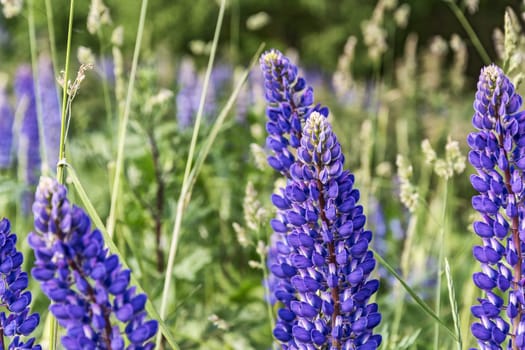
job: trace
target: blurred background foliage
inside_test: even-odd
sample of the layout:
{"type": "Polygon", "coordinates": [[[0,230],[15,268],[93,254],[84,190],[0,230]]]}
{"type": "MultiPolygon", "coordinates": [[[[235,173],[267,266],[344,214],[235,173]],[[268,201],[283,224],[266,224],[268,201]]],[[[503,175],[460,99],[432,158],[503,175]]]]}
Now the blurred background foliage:
{"type": "MultiPolygon", "coordinates": [[[[366,57],[366,48],[363,43],[360,24],[371,16],[376,3],[369,0],[290,0],[284,5],[277,1],[269,0],[230,0],[221,34],[221,53],[233,63],[246,63],[261,42],[265,42],[268,47],[293,48],[300,52],[304,68],[313,67],[329,73],[336,68],[337,60],[349,35],[357,35],[358,41],[354,71],[357,76],[369,75],[374,67],[366,57]],[[253,16],[263,13],[269,17],[260,28],[248,23],[253,16]]],[[[159,0],[150,2],[144,47],[154,52],[160,47],[177,57],[184,54],[192,54],[191,42],[196,40],[211,41],[218,8],[216,0],[159,0]]],[[[396,31],[392,18],[386,18],[386,28],[389,33],[389,56],[401,57],[406,36],[412,32],[418,34],[420,47],[426,45],[432,36],[439,35],[448,38],[455,32],[465,37],[464,29],[452,14],[445,0],[409,0],[400,2],[410,6],[410,15],[405,29],[396,31]]],[[[477,11],[467,17],[486,48],[493,58],[492,29],[503,26],[503,17],[495,14],[502,14],[508,5],[518,13],[521,5],[519,0],[481,0],[477,11]]],[[[1,60],[9,62],[11,58],[20,58],[23,47],[28,48],[26,22],[22,16],[8,21],[3,19],[1,25],[14,35],[2,36],[3,49],[0,53],[1,60]]],[[[126,42],[133,42],[140,8],[137,3],[132,6],[125,0],[114,0],[106,4],[110,10],[113,22],[124,25],[126,42]]],[[[100,44],[96,38],[88,33],[85,27],[85,19],[89,10],[90,1],[81,1],[75,10],[74,42],[96,49],[100,44]]],[[[65,49],[68,6],[68,0],[53,0],[57,44],[59,49],[65,49]]],[[[482,62],[478,55],[470,54],[468,64],[470,76],[476,77],[482,62]]],[[[37,24],[43,32],[47,26],[43,1],[36,4],[37,24]]],[[[385,63],[382,68],[389,71],[393,68],[385,63]]],[[[47,36],[43,34],[40,39],[45,41],[47,36]]],[[[473,47],[469,45],[469,52],[473,52],[473,47]]]]}

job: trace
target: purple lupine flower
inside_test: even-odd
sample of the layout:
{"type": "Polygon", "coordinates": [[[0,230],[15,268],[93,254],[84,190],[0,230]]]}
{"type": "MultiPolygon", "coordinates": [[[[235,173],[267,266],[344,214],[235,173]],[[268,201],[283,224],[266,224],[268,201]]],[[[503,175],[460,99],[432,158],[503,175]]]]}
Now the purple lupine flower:
{"type": "Polygon", "coordinates": [[[22,171],[22,180],[28,189],[22,193],[22,210],[25,214],[30,212],[32,197],[30,188],[35,187],[37,184],[41,169],[41,162],[38,125],[36,104],[32,71],[29,65],[23,65],[17,69],[14,84],[14,89],[17,100],[17,108],[23,115],[22,123],[18,140],[18,157],[19,166],[22,171]]]}
{"type": "Polygon", "coordinates": [[[110,85],[114,85],[115,83],[115,67],[114,63],[113,58],[109,57],[102,57],[98,59],[95,68],[97,73],[101,80],[105,80],[110,85]]]}
{"type": "MultiPolygon", "coordinates": [[[[273,49],[261,55],[260,64],[264,76],[265,96],[268,104],[266,112],[268,118],[266,129],[269,135],[266,141],[267,147],[273,151],[273,155],[269,156],[268,161],[271,166],[282,174],[287,176],[291,165],[296,160],[292,150],[299,147],[302,130],[302,124],[312,109],[314,99],[313,88],[307,85],[303,77],[298,76],[298,68],[291,63],[289,59],[277,50],[273,49]]],[[[324,108],[320,112],[326,115],[328,110],[324,108]]]]}
{"type": "MultiPolygon", "coordinates": [[[[191,59],[185,57],[181,62],[178,74],[177,82],[179,89],[176,99],[176,114],[178,125],[181,129],[186,129],[192,126],[197,113],[203,88],[203,77],[199,75],[191,59]]],[[[204,116],[210,116],[214,114],[216,110],[216,103],[214,81],[210,79],[206,95],[205,103],[203,112],[204,116]]]]}
{"type": "Polygon", "coordinates": [[[40,98],[42,110],[42,131],[44,139],[44,145],[46,149],[47,163],[48,168],[53,171],[57,168],[60,138],[61,116],[60,99],[55,81],[55,76],[51,60],[47,57],[41,57],[39,60],[39,67],[38,71],[39,75],[38,82],[40,98]]]}
{"type": "Polygon", "coordinates": [[[179,69],[177,82],[179,89],[176,99],[176,103],[177,109],[176,114],[179,127],[183,129],[190,127],[193,122],[193,118],[198,104],[198,97],[195,96],[195,87],[198,83],[198,79],[193,62],[191,59],[186,58],[181,61],[179,69]],[[197,102],[195,102],[196,98],[197,102]]]}
{"type": "Polygon", "coordinates": [[[470,148],[469,161],[478,172],[469,178],[475,190],[480,193],[472,197],[472,206],[482,215],[482,220],[473,223],[474,232],[482,239],[482,244],[473,248],[473,256],[480,262],[481,272],[474,273],[473,278],[474,284],[483,291],[483,296],[478,299],[479,304],[471,308],[472,313],[478,320],[472,324],[471,331],[476,338],[481,349],[500,349],[504,347],[510,349],[525,349],[525,310],[524,289],[525,279],[524,266],[525,238],[524,234],[525,194],[524,178],[525,162],[525,112],[521,111],[522,98],[516,93],[513,85],[500,68],[493,64],[481,69],[474,105],[475,112],[472,120],[473,124],[479,131],[470,134],[467,139],[470,148]]]}
{"type": "Polygon", "coordinates": [[[212,69],[210,77],[210,81],[214,87],[214,91],[218,96],[220,98],[226,97],[229,90],[229,86],[232,81],[233,73],[234,73],[232,68],[229,64],[223,63],[218,63],[212,69]]]}
{"type": "Polygon", "coordinates": [[[368,246],[372,237],[371,231],[364,231],[365,218],[362,207],[356,204],[359,198],[359,191],[353,188],[354,176],[343,169],[344,161],[340,146],[327,120],[328,109],[313,105],[313,90],[302,77],[297,76],[297,67],[278,51],[272,50],[262,55],[260,60],[265,79],[265,93],[268,104],[267,145],[274,153],[268,159],[269,164],[287,178],[287,185],[280,193],[272,195],[272,201],[277,208],[277,217],[270,222],[274,231],[268,259],[275,262],[270,266],[270,276],[277,277],[273,281],[268,278],[269,289],[282,306],[278,312],[278,319],[273,333],[284,349],[314,349],[328,346],[332,349],[376,349],[381,342],[381,335],[373,335],[373,329],[382,320],[376,303],[367,303],[380,284],[377,280],[369,280],[369,276],[376,263],[368,246]]]}
{"type": "Polygon", "coordinates": [[[332,349],[375,349],[381,344],[381,336],[373,333],[373,329],[380,323],[381,317],[376,303],[369,303],[370,297],[378,290],[379,281],[369,278],[376,264],[373,254],[368,248],[373,233],[364,229],[365,219],[362,206],[358,205],[359,191],[354,188],[354,176],[348,171],[343,170],[344,160],[340,145],[326,117],[314,110],[309,116],[305,123],[297,152],[297,160],[290,166],[290,179],[280,195],[274,194],[271,201],[277,208],[277,217],[271,221],[271,227],[282,237],[277,246],[278,250],[277,263],[271,266],[271,272],[283,282],[275,289],[275,296],[282,303],[273,335],[282,343],[283,349],[313,349],[328,345],[332,349]]]}
{"type": "Polygon", "coordinates": [[[119,350],[125,348],[125,342],[121,334],[125,333],[129,343],[126,350],[153,349],[154,343],[148,340],[157,332],[158,325],[156,320],[146,320],[145,304],[146,294],[136,294],[135,287],[129,287],[130,271],[122,268],[117,255],[110,255],[104,244],[101,232],[97,229],[92,229],[90,219],[83,209],[71,204],[67,198],[67,189],[55,180],[48,178],[42,178],[36,192],[33,208],[35,229],[29,236],[29,244],[34,249],[36,261],[32,273],[33,277],[41,283],[42,290],[52,301],[50,309],[62,327],[66,328],[67,332],[62,338],[62,345],[67,349],[106,349],[119,350]]]}
{"type": "Polygon", "coordinates": [[[7,169],[10,167],[12,160],[13,133],[14,115],[12,108],[9,103],[7,94],[4,85],[0,89],[0,169],[7,169]]]}
{"type": "Polygon", "coordinates": [[[17,236],[10,231],[10,222],[4,218],[0,222],[0,305],[8,311],[0,311],[0,348],[4,349],[6,344],[4,344],[4,335],[12,340],[7,349],[28,349],[41,350],[41,345],[34,345],[34,338],[29,339],[24,343],[20,336],[27,336],[31,334],[39,324],[40,318],[38,313],[34,313],[30,314],[29,308],[32,298],[31,292],[26,290],[28,283],[28,273],[22,272],[21,267],[23,260],[23,255],[16,248],[17,236]]]}

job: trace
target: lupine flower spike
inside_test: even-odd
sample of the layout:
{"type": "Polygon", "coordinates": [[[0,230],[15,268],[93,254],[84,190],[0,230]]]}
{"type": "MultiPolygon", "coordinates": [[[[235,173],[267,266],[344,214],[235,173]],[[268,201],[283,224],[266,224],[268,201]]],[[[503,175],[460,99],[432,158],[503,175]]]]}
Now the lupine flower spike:
{"type": "Polygon", "coordinates": [[[31,292],[25,290],[28,285],[28,277],[27,273],[21,271],[21,267],[23,260],[23,255],[16,248],[17,236],[10,231],[10,222],[5,218],[0,221],[0,304],[8,310],[0,312],[0,349],[26,349],[41,350],[41,345],[35,345],[35,339],[31,338],[23,342],[21,336],[29,336],[39,324],[40,318],[38,313],[30,314],[29,308],[32,298],[31,292]],[[12,341],[8,344],[4,344],[6,336],[12,341]]]}
{"type": "Polygon", "coordinates": [[[472,313],[478,320],[470,327],[481,349],[525,349],[525,306],[524,291],[525,277],[524,268],[525,236],[524,232],[525,196],[524,175],[525,165],[525,113],[521,110],[522,98],[516,93],[513,85],[498,66],[491,65],[482,69],[479,80],[474,105],[475,112],[472,121],[478,131],[470,134],[467,139],[470,149],[469,160],[478,173],[470,176],[474,189],[480,193],[472,198],[472,205],[481,215],[482,219],[473,223],[474,230],[481,239],[483,244],[473,247],[473,255],[481,263],[481,272],[474,273],[473,278],[475,285],[483,291],[483,296],[478,299],[479,304],[472,307],[472,313]]]}
{"type": "Polygon", "coordinates": [[[153,320],[147,320],[145,311],[146,295],[136,294],[135,287],[129,287],[130,271],[122,269],[118,256],[110,255],[104,244],[101,232],[91,227],[90,219],[82,209],[71,204],[67,198],[67,189],[55,180],[48,178],[42,178],[37,189],[33,207],[35,230],[29,237],[29,244],[34,250],[36,259],[32,274],[35,279],[40,281],[43,292],[52,300],[50,310],[67,332],[62,338],[62,345],[67,349],[91,349],[132,350],[153,349],[154,345],[150,340],[156,333],[159,324],[153,320]],[[127,342],[123,338],[123,333],[127,336],[127,342]]]}
{"type": "Polygon", "coordinates": [[[290,62],[288,58],[276,50],[271,50],[262,55],[260,62],[265,81],[265,96],[268,104],[266,112],[268,118],[266,129],[269,135],[266,141],[267,147],[273,151],[273,155],[268,158],[269,164],[283,175],[287,176],[291,165],[295,160],[293,149],[297,149],[300,143],[302,128],[301,123],[305,120],[305,116],[315,109],[325,115],[329,112],[326,108],[313,107],[314,96],[312,87],[307,85],[305,79],[298,75],[298,68],[290,62]]]}
{"type": "Polygon", "coordinates": [[[378,288],[379,282],[368,277],[376,265],[372,252],[368,248],[373,233],[364,229],[365,219],[362,206],[358,205],[359,191],[353,187],[354,177],[350,172],[344,170],[344,157],[341,152],[341,147],[326,117],[328,109],[310,108],[313,98],[311,87],[304,93],[299,93],[306,85],[303,79],[296,77],[297,68],[277,51],[269,51],[261,60],[266,80],[267,98],[270,103],[267,128],[270,134],[268,143],[274,154],[268,161],[273,167],[287,177],[287,185],[271,198],[277,209],[277,217],[270,222],[274,232],[275,250],[269,249],[275,255],[267,258],[274,263],[270,266],[271,273],[276,277],[270,289],[280,304],[274,335],[285,350],[300,349],[375,349],[381,344],[381,336],[373,333],[373,329],[380,323],[381,317],[377,304],[368,302],[378,288]]]}

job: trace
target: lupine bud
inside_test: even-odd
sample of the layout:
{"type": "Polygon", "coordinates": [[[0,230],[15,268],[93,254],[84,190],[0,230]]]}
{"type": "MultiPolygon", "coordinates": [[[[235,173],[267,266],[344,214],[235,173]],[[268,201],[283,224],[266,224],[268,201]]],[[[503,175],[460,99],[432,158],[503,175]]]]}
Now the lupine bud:
{"type": "Polygon", "coordinates": [[[135,287],[129,287],[130,271],[122,268],[117,255],[110,255],[99,230],[91,228],[91,220],[83,210],[68,201],[66,188],[55,180],[48,178],[42,178],[36,192],[33,208],[35,229],[29,236],[29,243],[35,253],[35,266],[32,271],[33,277],[41,283],[42,290],[52,301],[50,309],[62,327],[66,328],[66,333],[62,338],[62,345],[67,349],[78,349],[83,348],[116,350],[125,348],[122,334],[125,334],[129,342],[126,350],[145,349],[153,349],[154,344],[148,340],[155,335],[159,324],[153,320],[146,320],[145,304],[147,295],[136,294],[135,287]]]}
{"type": "Polygon", "coordinates": [[[27,336],[35,330],[39,323],[40,317],[38,313],[29,314],[29,305],[32,299],[30,291],[25,291],[28,285],[28,278],[27,273],[21,271],[21,267],[23,260],[23,255],[16,248],[17,236],[10,232],[10,222],[4,218],[0,222],[0,305],[7,310],[0,312],[0,326],[3,331],[3,335],[11,339],[9,349],[28,349],[41,350],[41,345],[34,345],[34,337],[23,343],[20,336],[27,336]]]}
{"type": "Polygon", "coordinates": [[[498,66],[491,65],[482,69],[478,83],[474,107],[475,111],[472,121],[478,131],[470,134],[467,141],[471,149],[468,157],[470,162],[477,171],[476,175],[471,175],[471,184],[480,193],[472,198],[472,206],[482,215],[482,220],[474,222],[474,231],[482,239],[482,244],[473,248],[473,256],[480,262],[481,270],[473,275],[474,284],[483,291],[483,296],[478,299],[479,304],[472,307],[472,314],[479,320],[472,324],[471,331],[478,341],[479,346],[484,349],[509,348],[522,348],[525,334],[525,304],[523,298],[524,283],[523,264],[524,241],[520,234],[524,210],[524,168],[525,145],[523,141],[525,133],[525,113],[521,110],[522,98],[516,93],[513,85],[498,66]]]}

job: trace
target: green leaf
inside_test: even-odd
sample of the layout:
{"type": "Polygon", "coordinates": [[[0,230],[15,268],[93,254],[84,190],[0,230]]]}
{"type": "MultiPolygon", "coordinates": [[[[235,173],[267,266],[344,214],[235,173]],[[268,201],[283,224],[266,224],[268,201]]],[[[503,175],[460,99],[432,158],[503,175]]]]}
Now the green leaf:
{"type": "Polygon", "coordinates": [[[180,259],[180,262],[174,266],[173,271],[174,276],[180,279],[184,279],[191,282],[195,281],[197,273],[208,264],[212,261],[211,253],[209,249],[201,247],[196,247],[188,257],[187,255],[184,259],[180,259]]]}

